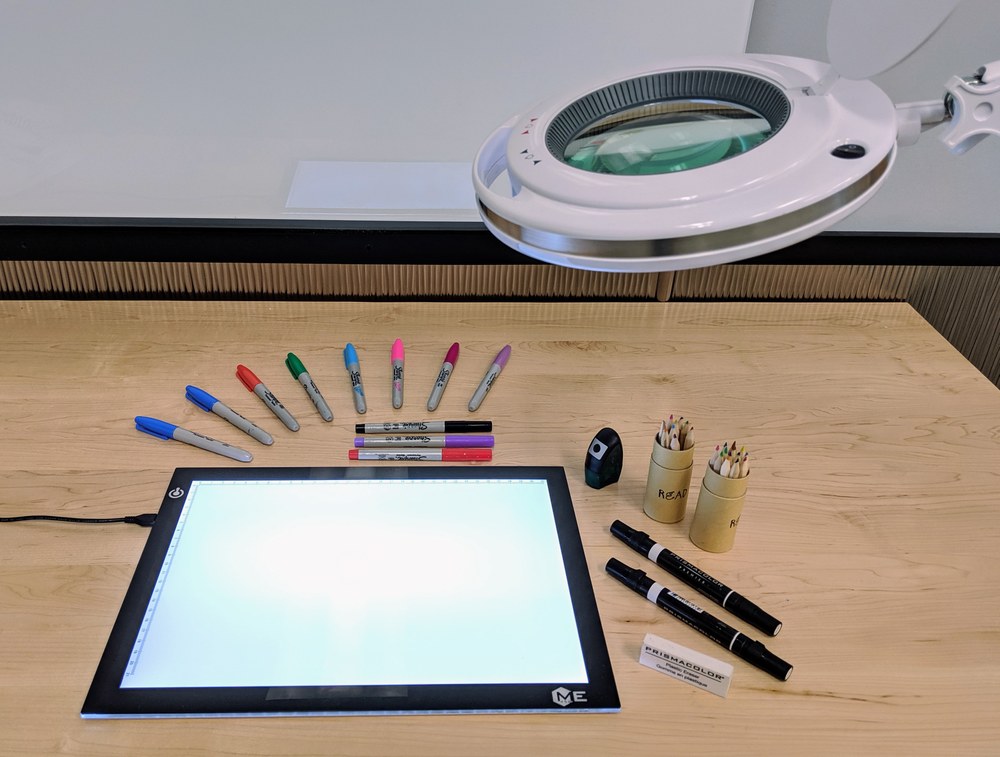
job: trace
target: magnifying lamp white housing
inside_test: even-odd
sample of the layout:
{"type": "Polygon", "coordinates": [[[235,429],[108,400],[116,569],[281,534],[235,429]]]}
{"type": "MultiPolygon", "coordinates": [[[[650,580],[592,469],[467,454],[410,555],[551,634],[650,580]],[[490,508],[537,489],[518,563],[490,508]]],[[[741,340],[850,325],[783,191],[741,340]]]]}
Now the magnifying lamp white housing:
{"type": "Polygon", "coordinates": [[[884,0],[877,4],[883,26],[857,34],[858,6],[871,0],[834,0],[829,27],[832,65],[808,59],[763,55],[718,56],[677,60],[659,69],[594,83],[576,93],[545,101],[499,127],[482,145],[473,163],[473,180],[482,219],[492,233],[514,249],[542,261],[591,270],[642,272],[685,269],[736,261],[785,247],[817,234],[855,211],[878,190],[895,161],[897,145],[912,143],[927,125],[953,120],[944,140],[953,152],[963,152],[985,135],[1000,133],[1000,65],[988,64],[976,77],[952,79],[942,100],[898,106],[867,77],[900,61],[934,32],[958,3],[954,0],[932,0],[921,6],[884,0]],[[883,31],[897,43],[877,45],[883,31]]]}
{"type": "Polygon", "coordinates": [[[582,93],[548,101],[502,125],[486,141],[475,158],[473,179],[482,217],[489,230],[511,247],[543,261],[584,269],[640,272],[697,267],[742,259],[786,246],[818,233],[864,203],[883,181],[896,156],[896,108],[884,92],[870,82],[836,78],[827,86],[828,65],[805,59],[769,56],[735,56],[687,59],[663,69],[622,80],[598,83],[582,93]],[[758,96],[777,100],[773,135],[745,152],[706,166],[655,175],[618,175],[585,171],[554,155],[552,132],[567,111],[596,91],[612,97],[647,88],[636,95],[637,101],[655,97],[653,87],[692,76],[702,85],[718,78],[730,84],[732,92],[704,91],[704,100],[743,98],[739,104],[754,112],[759,109],[758,96]],[[511,190],[497,189],[497,179],[506,172],[511,190]]]}

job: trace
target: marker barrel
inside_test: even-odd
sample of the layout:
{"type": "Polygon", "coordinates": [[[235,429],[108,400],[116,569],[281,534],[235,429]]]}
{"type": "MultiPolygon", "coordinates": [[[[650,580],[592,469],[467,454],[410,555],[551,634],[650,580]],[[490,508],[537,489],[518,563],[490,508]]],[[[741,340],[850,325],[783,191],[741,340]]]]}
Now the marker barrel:
{"type": "Polygon", "coordinates": [[[440,448],[461,448],[494,447],[494,437],[490,435],[440,435],[431,435],[383,436],[356,437],[354,441],[354,447],[399,448],[415,447],[440,448]]]}
{"type": "Polygon", "coordinates": [[[247,434],[262,444],[269,445],[273,445],[273,437],[268,433],[241,415],[219,401],[212,408],[212,412],[224,419],[240,430],[247,434]]]}
{"type": "Polygon", "coordinates": [[[446,448],[442,449],[407,449],[377,450],[349,449],[348,454],[350,460],[373,461],[394,461],[417,462],[431,461],[444,462],[459,462],[488,461],[492,460],[492,450],[480,448],[461,448],[453,449],[446,448]]]}
{"type": "Polygon", "coordinates": [[[492,432],[493,428],[492,421],[426,421],[422,422],[394,422],[355,424],[355,434],[391,434],[462,433],[492,432]]]}

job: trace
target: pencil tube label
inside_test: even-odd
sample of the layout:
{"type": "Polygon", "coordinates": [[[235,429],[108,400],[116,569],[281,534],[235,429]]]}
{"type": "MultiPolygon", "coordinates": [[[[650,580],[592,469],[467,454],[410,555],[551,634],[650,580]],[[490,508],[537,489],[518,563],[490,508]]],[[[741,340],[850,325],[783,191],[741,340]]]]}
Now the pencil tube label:
{"type": "Polygon", "coordinates": [[[685,516],[693,463],[689,462],[682,468],[665,467],[658,462],[657,458],[680,456],[684,462],[693,455],[693,449],[680,453],[676,452],[664,453],[654,448],[654,454],[650,459],[645,492],[643,502],[643,511],[651,518],[659,522],[672,523],[682,520],[685,516]]]}
{"type": "Polygon", "coordinates": [[[688,494],[688,490],[687,488],[677,491],[664,491],[661,487],[658,491],[657,495],[659,498],[667,501],[671,501],[677,499],[686,499],[688,494]]]}

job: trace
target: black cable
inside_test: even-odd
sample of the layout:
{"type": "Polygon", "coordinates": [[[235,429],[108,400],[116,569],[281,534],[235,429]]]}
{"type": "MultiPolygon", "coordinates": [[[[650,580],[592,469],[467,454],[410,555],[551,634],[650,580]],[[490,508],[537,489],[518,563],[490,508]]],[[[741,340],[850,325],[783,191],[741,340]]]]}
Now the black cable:
{"type": "Polygon", "coordinates": [[[38,520],[42,520],[90,524],[125,523],[133,524],[145,527],[150,527],[154,524],[157,516],[154,512],[139,515],[116,518],[86,518],[46,515],[31,515],[7,517],[0,517],[0,523],[38,520]]]}

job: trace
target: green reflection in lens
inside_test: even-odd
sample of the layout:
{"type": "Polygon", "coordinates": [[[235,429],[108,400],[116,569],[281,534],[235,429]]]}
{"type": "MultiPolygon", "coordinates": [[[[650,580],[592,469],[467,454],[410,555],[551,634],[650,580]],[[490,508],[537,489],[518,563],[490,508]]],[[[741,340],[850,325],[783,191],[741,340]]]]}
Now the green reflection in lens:
{"type": "Polygon", "coordinates": [[[618,175],[647,175],[671,173],[708,166],[749,151],[767,139],[773,132],[770,123],[759,114],[743,106],[716,100],[677,100],[642,105],[603,117],[581,130],[569,143],[564,152],[564,159],[569,165],[591,172],[618,175]]]}

